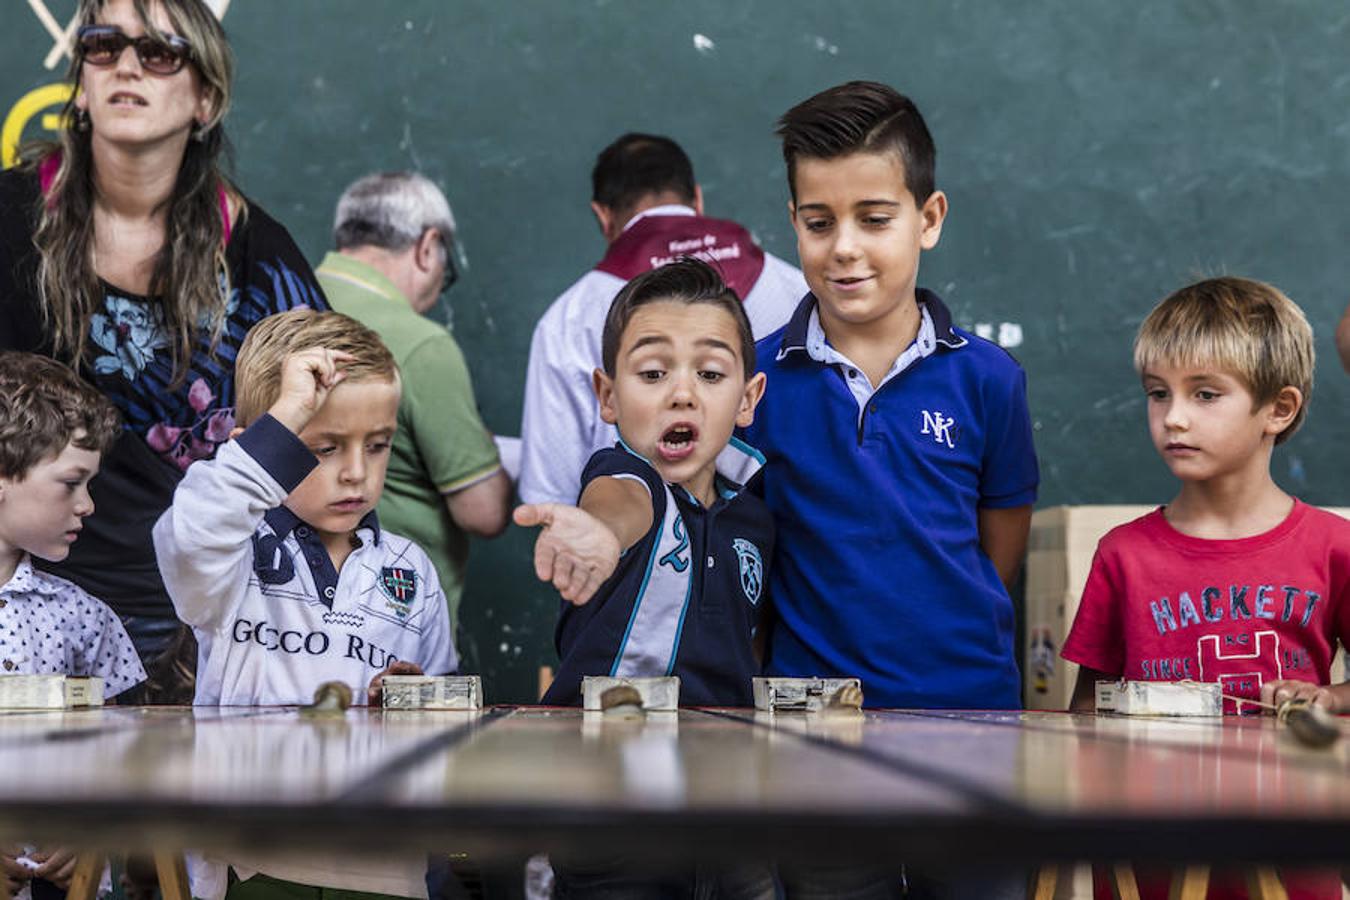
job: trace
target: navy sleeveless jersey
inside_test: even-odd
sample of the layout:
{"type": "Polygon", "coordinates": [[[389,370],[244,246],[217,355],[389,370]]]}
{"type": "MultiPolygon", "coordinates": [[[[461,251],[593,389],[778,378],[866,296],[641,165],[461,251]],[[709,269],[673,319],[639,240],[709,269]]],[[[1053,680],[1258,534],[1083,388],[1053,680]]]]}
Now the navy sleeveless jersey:
{"type": "Polygon", "coordinates": [[[664,484],[653,467],[621,443],[594,453],[582,476],[583,486],[600,477],[630,478],[641,482],[652,495],[653,523],[646,535],[622,556],[614,573],[587,604],[578,607],[564,601],[555,643],[561,660],[557,676],[541,702],[551,705],[580,705],[583,675],[650,676],[677,675],[681,680],[681,705],[751,706],[751,680],[759,671],[752,653],[752,639],[773,550],[773,521],[763,501],[740,488],[763,462],[758,452],[735,440],[718,458],[717,500],[707,509],[680,486],[664,484]]]}

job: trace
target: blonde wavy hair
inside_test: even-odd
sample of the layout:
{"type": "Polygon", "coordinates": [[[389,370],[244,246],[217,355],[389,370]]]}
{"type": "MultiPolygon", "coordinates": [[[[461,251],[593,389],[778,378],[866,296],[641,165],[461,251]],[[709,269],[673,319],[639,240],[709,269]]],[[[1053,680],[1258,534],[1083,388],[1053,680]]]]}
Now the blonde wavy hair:
{"type": "Polygon", "coordinates": [[[1300,308],[1276,287],[1262,282],[1234,277],[1221,277],[1202,281],[1176,291],[1155,307],[1141,325],[1134,347],[1134,366],[1140,374],[1157,365],[1215,367],[1239,378],[1253,395],[1254,409],[1273,401],[1284,387],[1291,386],[1301,391],[1303,402],[1292,423],[1275,438],[1278,445],[1293,435],[1304,421],[1313,385],[1315,355],[1312,329],[1300,308]]]}
{"type": "Polygon", "coordinates": [[[319,312],[308,308],[298,308],[269,316],[251,328],[239,350],[235,365],[236,405],[236,424],[241,427],[247,426],[266,413],[279,396],[283,363],[288,356],[300,351],[323,348],[349,354],[353,360],[340,364],[347,381],[381,380],[401,384],[396,361],[377,333],[353,318],[334,311],[319,312]]]}

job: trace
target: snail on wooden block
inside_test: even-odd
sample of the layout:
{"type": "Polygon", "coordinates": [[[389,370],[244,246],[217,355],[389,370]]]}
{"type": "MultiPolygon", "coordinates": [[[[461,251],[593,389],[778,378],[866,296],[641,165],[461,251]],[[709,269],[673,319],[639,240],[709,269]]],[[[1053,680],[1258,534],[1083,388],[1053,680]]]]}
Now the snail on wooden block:
{"type": "Polygon", "coordinates": [[[606,717],[631,718],[640,718],[645,716],[645,711],[641,694],[634,686],[621,684],[609,688],[602,693],[600,699],[601,710],[606,717]]]}

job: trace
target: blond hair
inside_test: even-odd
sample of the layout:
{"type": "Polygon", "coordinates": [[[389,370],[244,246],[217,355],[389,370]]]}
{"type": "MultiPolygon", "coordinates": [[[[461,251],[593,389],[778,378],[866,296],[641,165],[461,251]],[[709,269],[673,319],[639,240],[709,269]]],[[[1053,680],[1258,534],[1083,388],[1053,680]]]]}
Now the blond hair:
{"type": "Polygon", "coordinates": [[[1252,394],[1256,408],[1275,400],[1284,387],[1297,387],[1304,399],[1292,423],[1275,438],[1278,444],[1292,436],[1304,420],[1313,384],[1315,357],[1312,329],[1300,308],[1276,287],[1262,282],[1234,277],[1222,277],[1202,281],[1178,290],[1157,305],[1142,323],[1134,345],[1134,366],[1140,374],[1157,365],[1213,366],[1237,376],[1252,394]]]}
{"type": "Polygon", "coordinates": [[[340,365],[348,381],[383,380],[399,384],[398,368],[393,356],[376,333],[351,317],[334,311],[319,312],[305,307],[272,315],[260,321],[248,333],[239,351],[235,365],[236,403],[236,421],[239,426],[247,426],[266,412],[279,396],[283,361],[291,354],[309,349],[322,348],[349,354],[353,359],[340,365]]]}

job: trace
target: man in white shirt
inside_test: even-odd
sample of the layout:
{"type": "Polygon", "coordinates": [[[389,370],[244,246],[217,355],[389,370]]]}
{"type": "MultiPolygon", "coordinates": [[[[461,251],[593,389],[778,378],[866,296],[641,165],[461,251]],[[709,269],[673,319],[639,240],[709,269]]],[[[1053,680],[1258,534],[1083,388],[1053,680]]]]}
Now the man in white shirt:
{"type": "Polygon", "coordinates": [[[591,206],[609,249],[602,260],[556,299],[537,325],[532,338],[522,424],[522,453],[519,493],[523,503],[576,503],[583,468],[594,451],[615,445],[617,430],[602,421],[592,386],[592,372],[601,365],[601,333],[612,299],[626,282],[637,275],[686,255],[711,263],[742,300],[757,341],[783,326],[808,289],[798,269],[758,247],[747,230],[733,222],[703,216],[703,198],[687,155],[674,141],[660,136],[631,133],[621,137],[599,154],[592,176],[593,194],[591,206]]]}

